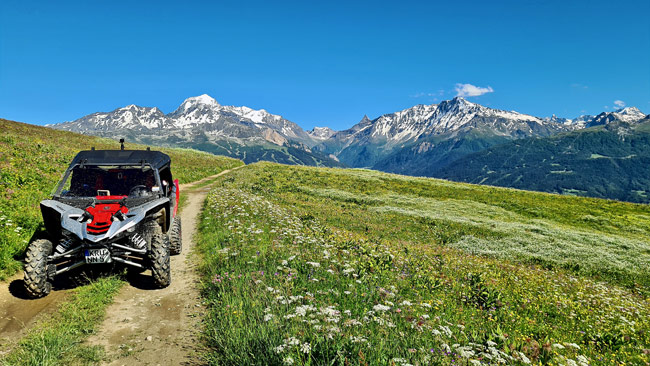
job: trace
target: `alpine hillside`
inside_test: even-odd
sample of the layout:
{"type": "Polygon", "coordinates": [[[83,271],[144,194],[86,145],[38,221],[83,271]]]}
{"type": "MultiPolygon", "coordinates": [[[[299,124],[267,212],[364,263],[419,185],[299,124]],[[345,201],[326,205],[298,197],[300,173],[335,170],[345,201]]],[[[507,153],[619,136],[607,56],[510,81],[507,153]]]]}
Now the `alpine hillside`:
{"type": "MultiPolygon", "coordinates": [[[[437,173],[438,177],[459,181],[532,190],[621,200],[642,203],[650,203],[650,116],[635,122],[624,122],[613,113],[599,115],[595,124],[613,117],[612,122],[568,133],[559,134],[548,138],[534,138],[512,141],[462,158],[437,173]]],[[[617,113],[624,116],[628,113],[617,113]]]]}

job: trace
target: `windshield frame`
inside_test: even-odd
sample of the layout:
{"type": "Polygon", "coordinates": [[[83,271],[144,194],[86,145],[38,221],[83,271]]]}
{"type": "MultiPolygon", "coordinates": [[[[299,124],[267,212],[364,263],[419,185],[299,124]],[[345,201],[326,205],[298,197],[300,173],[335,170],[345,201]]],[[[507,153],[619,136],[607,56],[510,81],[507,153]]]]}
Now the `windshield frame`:
{"type": "MultiPolygon", "coordinates": [[[[101,164],[75,164],[68,167],[62,178],[58,184],[55,191],[52,196],[55,198],[62,198],[61,194],[64,187],[66,183],[70,177],[74,169],[78,167],[117,167],[115,166],[122,167],[141,168],[148,167],[153,170],[156,183],[157,187],[161,187],[157,193],[157,197],[162,195],[163,191],[158,169],[157,169],[152,165],[148,163],[144,163],[139,165],[128,164],[118,163],[103,163],[101,164]]],[[[65,196],[67,199],[71,198],[86,199],[92,196],[85,197],[65,196]]]]}

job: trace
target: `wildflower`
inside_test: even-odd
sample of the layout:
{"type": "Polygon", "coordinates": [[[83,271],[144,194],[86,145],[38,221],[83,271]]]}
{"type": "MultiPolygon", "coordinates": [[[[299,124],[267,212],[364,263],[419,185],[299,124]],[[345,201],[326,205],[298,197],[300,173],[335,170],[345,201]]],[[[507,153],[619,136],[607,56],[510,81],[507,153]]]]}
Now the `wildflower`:
{"type": "Polygon", "coordinates": [[[515,351],[515,352],[519,357],[523,363],[528,364],[532,363],[531,362],[531,361],[523,352],[519,352],[515,351]]]}
{"type": "Polygon", "coordinates": [[[265,322],[267,322],[271,320],[274,316],[273,314],[267,313],[269,314],[265,314],[264,319],[265,322]]]}
{"type": "Polygon", "coordinates": [[[294,361],[292,357],[288,357],[284,359],[283,362],[284,365],[293,365],[294,361]]]}
{"type": "Polygon", "coordinates": [[[309,343],[303,343],[300,348],[301,352],[307,354],[311,352],[311,347],[309,343]]]}
{"type": "Polygon", "coordinates": [[[390,307],[385,305],[378,304],[374,306],[373,307],[373,308],[375,311],[382,312],[390,310],[390,307]]]}
{"type": "Polygon", "coordinates": [[[474,356],[475,354],[473,350],[468,346],[464,346],[466,347],[460,347],[456,348],[456,350],[461,357],[464,358],[470,358],[474,356]]]}
{"type": "Polygon", "coordinates": [[[578,362],[579,366],[589,366],[589,364],[588,360],[585,356],[581,355],[578,355],[576,358],[577,362],[578,362]]]}
{"type": "Polygon", "coordinates": [[[278,354],[282,353],[284,350],[286,346],[283,344],[284,345],[280,345],[274,348],[274,351],[278,354]]]}

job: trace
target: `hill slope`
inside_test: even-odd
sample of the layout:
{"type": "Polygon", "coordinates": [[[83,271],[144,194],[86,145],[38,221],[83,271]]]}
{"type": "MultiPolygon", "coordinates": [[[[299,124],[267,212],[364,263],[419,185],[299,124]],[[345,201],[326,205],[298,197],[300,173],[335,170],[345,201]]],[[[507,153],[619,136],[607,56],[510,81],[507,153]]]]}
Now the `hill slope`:
{"type": "MultiPolygon", "coordinates": [[[[113,149],[120,147],[116,141],[93,137],[0,119],[0,181],[0,279],[20,268],[19,261],[30,237],[40,227],[41,221],[38,203],[50,194],[61,177],[67,166],[77,152],[91,147],[113,149]]],[[[182,182],[192,182],[235,166],[242,165],[241,161],[192,150],[163,148],[162,151],[170,155],[172,159],[172,169],[174,176],[182,182]]],[[[144,146],[128,145],[134,148],[144,148],[144,146]]]]}
{"type": "Polygon", "coordinates": [[[642,203],[650,203],[650,119],[646,118],[638,123],[632,124],[618,121],[595,127],[541,139],[537,138],[512,141],[460,159],[433,175],[437,177],[458,181],[509,187],[522,189],[614,199],[642,203]]]}
{"type": "Polygon", "coordinates": [[[322,169],[259,163],[235,171],[209,194],[200,229],[200,246],[203,254],[204,296],[210,306],[205,328],[209,363],[226,365],[297,364],[433,364],[437,365],[540,364],[580,365],[625,363],[643,365],[650,361],[650,303],[647,296],[650,292],[650,207],[642,205],[463,184],[433,179],[407,177],[364,170],[322,169]]]}

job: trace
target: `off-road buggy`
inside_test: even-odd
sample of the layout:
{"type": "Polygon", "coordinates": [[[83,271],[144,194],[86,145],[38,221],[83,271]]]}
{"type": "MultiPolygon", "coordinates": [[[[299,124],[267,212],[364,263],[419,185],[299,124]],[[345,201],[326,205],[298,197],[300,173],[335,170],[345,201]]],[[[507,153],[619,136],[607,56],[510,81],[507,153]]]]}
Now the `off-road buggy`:
{"type": "Polygon", "coordinates": [[[42,201],[40,206],[48,238],[35,239],[28,245],[25,262],[24,283],[27,294],[32,297],[43,297],[51,291],[53,277],[81,266],[108,263],[124,265],[130,270],[139,272],[150,269],[155,287],[166,287],[171,283],[170,266],[170,256],[181,252],[181,222],[178,214],[179,190],[178,181],[172,178],[170,156],[157,151],[145,150],[124,150],[123,142],[120,150],[93,150],[79,152],[69,166],[51,199],[42,201]]]}

